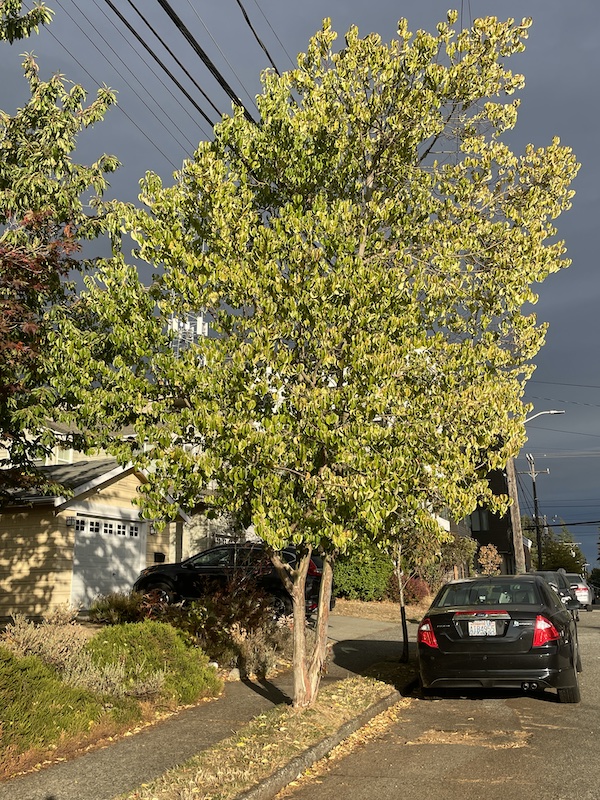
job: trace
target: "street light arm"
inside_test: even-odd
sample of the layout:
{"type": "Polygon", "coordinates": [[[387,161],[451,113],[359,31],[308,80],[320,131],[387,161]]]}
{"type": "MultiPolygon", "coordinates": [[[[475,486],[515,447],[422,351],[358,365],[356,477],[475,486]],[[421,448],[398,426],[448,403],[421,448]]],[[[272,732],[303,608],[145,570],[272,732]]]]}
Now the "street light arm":
{"type": "Polygon", "coordinates": [[[544,410],[546,411],[541,411],[524,420],[524,424],[525,424],[540,416],[545,415],[557,415],[564,414],[566,410],[544,410]]]}

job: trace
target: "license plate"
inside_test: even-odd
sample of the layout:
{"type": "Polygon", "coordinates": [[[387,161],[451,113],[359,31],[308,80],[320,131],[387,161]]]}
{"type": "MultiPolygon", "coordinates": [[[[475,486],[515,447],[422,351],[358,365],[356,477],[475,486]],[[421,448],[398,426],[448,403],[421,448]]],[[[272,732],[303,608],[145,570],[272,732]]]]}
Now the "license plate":
{"type": "Polygon", "coordinates": [[[493,620],[473,620],[468,622],[468,628],[469,636],[477,637],[492,636],[496,636],[496,622],[493,620]]]}

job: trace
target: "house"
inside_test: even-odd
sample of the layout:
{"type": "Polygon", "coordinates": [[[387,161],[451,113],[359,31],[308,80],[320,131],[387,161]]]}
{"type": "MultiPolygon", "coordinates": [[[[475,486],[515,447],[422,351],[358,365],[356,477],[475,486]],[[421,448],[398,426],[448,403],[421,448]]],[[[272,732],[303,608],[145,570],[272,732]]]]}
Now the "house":
{"type": "Polygon", "coordinates": [[[65,603],[85,610],[98,595],[130,589],[141,569],[156,561],[173,560],[181,553],[182,529],[189,516],[180,511],[176,520],[159,531],[151,522],[140,517],[139,508],[133,503],[141,484],[146,482],[146,477],[132,466],[121,467],[111,458],[96,458],[40,467],[40,473],[66,488],[65,496],[54,496],[33,488],[20,491],[0,513],[0,619],[20,613],[33,617],[44,615],[65,603]]]}
{"type": "MultiPolygon", "coordinates": [[[[495,514],[484,508],[478,508],[468,519],[471,535],[482,546],[493,544],[502,558],[501,570],[502,574],[512,574],[515,570],[515,548],[513,537],[510,512],[501,515],[495,514]]],[[[489,481],[492,491],[497,495],[508,495],[507,477],[505,472],[500,469],[490,473],[489,481]]],[[[531,540],[523,536],[524,554],[526,568],[529,569],[531,565],[531,540]]]]}

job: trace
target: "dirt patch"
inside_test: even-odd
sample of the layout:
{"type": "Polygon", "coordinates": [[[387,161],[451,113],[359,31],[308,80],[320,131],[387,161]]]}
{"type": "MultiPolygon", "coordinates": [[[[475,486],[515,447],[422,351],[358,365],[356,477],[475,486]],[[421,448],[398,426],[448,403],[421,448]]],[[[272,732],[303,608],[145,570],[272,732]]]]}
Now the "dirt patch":
{"type": "Polygon", "coordinates": [[[531,734],[524,731],[502,731],[452,730],[447,731],[433,729],[425,732],[416,740],[404,742],[408,745],[426,745],[455,744],[485,747],[493,749],[512,749],[526,747],[531,734]]]}

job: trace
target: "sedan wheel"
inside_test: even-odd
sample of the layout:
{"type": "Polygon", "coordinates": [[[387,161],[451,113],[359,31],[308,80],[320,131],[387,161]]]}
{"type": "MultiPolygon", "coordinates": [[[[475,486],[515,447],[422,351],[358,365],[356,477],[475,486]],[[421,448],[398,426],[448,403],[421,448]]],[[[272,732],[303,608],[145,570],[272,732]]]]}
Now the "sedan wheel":
{"type": "Polygon", "coordinates": [[[573,685],[558,689],[558,698],[560,703],[579,703],[581,699],[577,671],[574,667],[573,669],[572,673],[573,685]]]}

